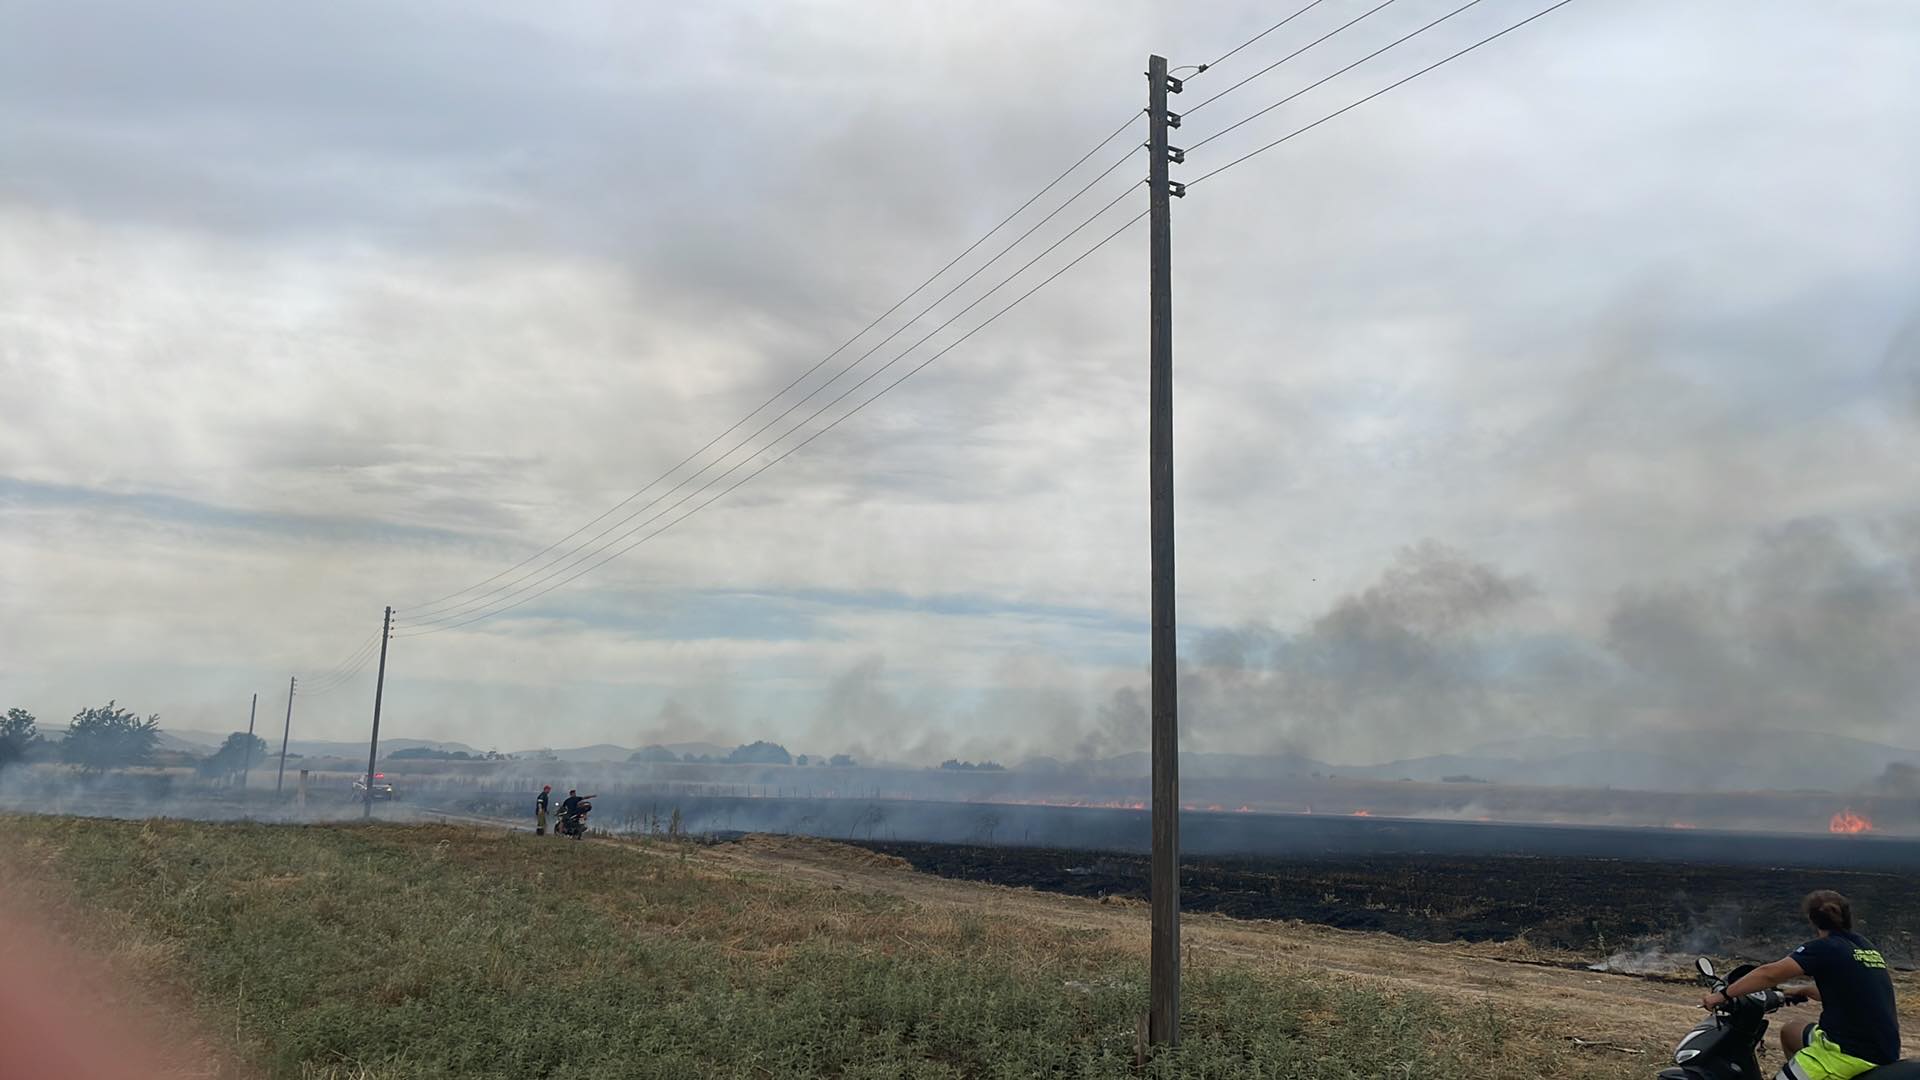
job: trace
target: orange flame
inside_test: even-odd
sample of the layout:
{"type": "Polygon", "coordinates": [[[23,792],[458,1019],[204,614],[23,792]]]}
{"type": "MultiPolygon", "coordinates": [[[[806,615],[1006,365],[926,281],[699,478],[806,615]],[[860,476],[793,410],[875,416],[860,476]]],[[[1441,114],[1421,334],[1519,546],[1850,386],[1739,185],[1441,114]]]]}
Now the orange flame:
{"type": "Polygon", "coordinates": [[[1366,809],[1360,809],[1352,812],[1352,816],[1367,817],[1371,817],[1371,812],[1366,809]]]}
{"type": "Polygon", "coordinates": [[[1836,834],[1855,834],[1871,831],[1873,827],[1870,820],[1848,808],[1832,816],[1829,823],[1829,832],[1836,834]]]}

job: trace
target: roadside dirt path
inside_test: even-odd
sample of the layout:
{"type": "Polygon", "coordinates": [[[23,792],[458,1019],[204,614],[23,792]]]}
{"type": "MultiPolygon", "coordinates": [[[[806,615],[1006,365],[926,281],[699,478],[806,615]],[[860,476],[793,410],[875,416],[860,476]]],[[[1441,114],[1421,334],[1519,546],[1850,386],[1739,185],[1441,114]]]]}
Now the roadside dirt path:
{"type": "MultiPolygon", "coordinates": [[[[1699,1020],[1699,989],[1690,983],[1584,970],[1576,957],[1541,953],[1521,943],[1484,944],[1431,943],[1290,922],[1260,922],[1199,913],[1182,919],[1182,943],[1189,966],[1225,963],[1266,968],[1281,973],[1324,972],[1398,989],[1524,1005],[1549,1017],[1556,1036],[1591,1044],[1594,1052],[1648,1061],[1651,1075],[1678,1037],[1699,1020]]],[[[967,910],[1066,928],[1105,931],[1113,941],[1146,955],[1149,931],[1148,911],[1138,900],[1098,901],[921,874],[896,858],[826,841],[751,835],[738,842],[703,849],[702,858],[717,868],[896,896],[931,910],[967,910]]],[[[1920,1057],[1920,978],[1899,975],[1907,1055],[1920,1057]]],[[[1815,1019],[1817,1006],[1803,1006],[1779,1014],[1784,1023],[1815,1019]]],[[[1777,1045],[1763,1064],[1771,1071],[1779,1065],[1777,1045]]]]}

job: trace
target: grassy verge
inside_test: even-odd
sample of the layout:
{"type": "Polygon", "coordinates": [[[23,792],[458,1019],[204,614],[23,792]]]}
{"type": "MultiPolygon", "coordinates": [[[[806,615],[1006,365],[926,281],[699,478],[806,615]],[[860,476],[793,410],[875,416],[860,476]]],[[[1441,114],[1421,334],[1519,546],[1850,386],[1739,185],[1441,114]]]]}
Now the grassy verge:
{"type": "Polygon", "coordinates": [[[1143,963],[1105,934],[924,909],[897,898],[720,871],[694,850],[609,842],[559,843],[531,836],[434,827],[253,825],[6,817],[8,872],[80,900],[80,919],[119,951],[135,954],[154,975],[190,988],[196,1008],[236,1034],[237,1049],[274,1078],[527,1077],[1301,1077],[1323,1078],[1625,1075],[1540,1041],[1510,1011],[1379,991],[1339,980],[1287,979],[1231,967],[1195,971],[1185,984],[1185,1045],[1141,1071],[1131,1065],[1135,1018],[1146,1007],[1143,963]]]}

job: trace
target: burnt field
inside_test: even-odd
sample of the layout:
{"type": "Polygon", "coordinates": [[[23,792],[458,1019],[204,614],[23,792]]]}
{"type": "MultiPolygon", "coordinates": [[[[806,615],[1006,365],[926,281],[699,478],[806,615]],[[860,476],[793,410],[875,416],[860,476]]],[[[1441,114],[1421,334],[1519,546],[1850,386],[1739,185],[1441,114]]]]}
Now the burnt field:
{"type": "MultiPolygon", "coordinates": [[[[1522,938],[1534,946],[1573,953],[1624,968],[1671,966],[1648,954],[1704,952],[1722,956],[1777,957],[1806,937],[1796,905],[1812,888],[1837,888],[1853,898],[1864,931],[1902,968],[1920,964],[1920,876],[1910,873],[1721,865],[1653,859],[1437,854],[1372,854],[1295,857],[1206,857],[1182,861],[1182,908],[1250,919],[1292,920],[1431,941],[1503,941],[1522,938]]],[[[925,873],[1088,897],[1148,898],[1148,859],[1134,854],[977,845],[860,841],[862,847],[903,858],[925,873]]]]}

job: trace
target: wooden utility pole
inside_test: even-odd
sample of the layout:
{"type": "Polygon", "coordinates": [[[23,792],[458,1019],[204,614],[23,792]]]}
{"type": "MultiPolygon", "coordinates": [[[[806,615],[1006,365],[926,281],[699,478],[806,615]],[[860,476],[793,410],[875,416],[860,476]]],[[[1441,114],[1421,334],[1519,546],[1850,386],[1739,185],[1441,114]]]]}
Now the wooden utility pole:
{"type": "Polygon", "coordinates": [[[280,753],[278,770],[275,790],[277,795],[281,793],[283,787],[285,763],[288,750],[288,741],[297,677],[290,676],[285,723],[283,730],[283,741],[280,753]]]}
{"type": "Polygon", "coordinates": [[[376,696],[374,706],[368,765],[365,782],[363,818],[370,818],[374,795],[374,780],[384,683],[384,673],[391,630],[392,607],[388,606],[384,610],[379,664],[376,685],[376,696]]]}
{"type": "Polygon", "coordinates": [[[244,790],[247,786],[250,774],[258,696],[256,691],[252,696],[249,715],[249,726],[247,730],[246,755],[244,764],[242,786],[244,790]]]}
{"type": "Polygon", "coordinates": [[[1180,122],[1167,109],[1167,94],[1181,92],[1181,81],[1169,77],[1166,58],[1155,55],[1149,58],[1150,311],[1150,462],[1152,855],[1150,889],[1151,915],[1149,1043],[1156,1046],[1178,1045],[1180,1012],[1179,875],[1179,806],[1175,618],[1175,540],[1173,448],[1171,264],[1170,259],[1170,199],[1185,192],[1168,178],[1169,163],[1183,161],[1183,152],[1169,146],[1168,131],[1180,122]]]}

